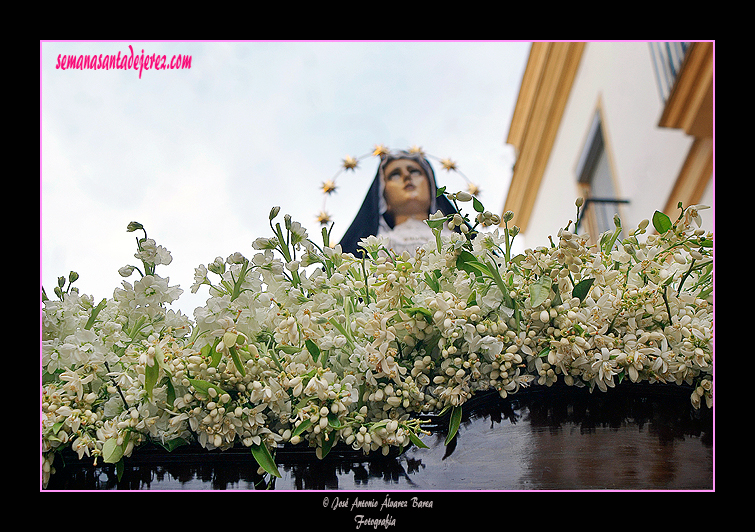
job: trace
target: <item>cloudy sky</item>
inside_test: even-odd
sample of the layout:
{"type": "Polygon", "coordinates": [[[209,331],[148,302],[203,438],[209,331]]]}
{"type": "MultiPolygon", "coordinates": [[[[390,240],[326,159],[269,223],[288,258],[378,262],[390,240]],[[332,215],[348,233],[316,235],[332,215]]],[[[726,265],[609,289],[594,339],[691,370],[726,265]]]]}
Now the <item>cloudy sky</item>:
{"type": "MultiPolygon", "coordinates": [[[[319,184],[337,174],[344,157],[368,154],[378,143],[397,149],[417,145],[434,156],[455,160],[460,170],[483,189],[480,198],[488,209],[500,214],[511,175],[513,149],[505,141],[529,50],[529,42],[45,42],[41,43],[41,282],[50,296],[58,278],[73,270],[79,273],[78,290],[99,299],[111,297],[123,279],[117,269],[135,263],[135,233],[125,232],[130,220],[144,224],[149,236],[172,252],[173,263],[156,271],[185,290],[174,307],[189,315],[207,299],[206,289],[191,295],[194,267],[238,251],[251,258],[254,238],[269,235],[268,212],[275,205],[305,226],[312,238],[320,234],[316,216],[324,203],[319,184]],[[57,58],[70,55],[131,54],[129,44],[136,55],[191,55],[191,69],[175,70],[109,70],[59,69],[57,58]]],[[[355,214],[374,175],[377,159],[363,159],[356,172],[340,174],[336,193],[325,204],[335,223],[332,236],[339,239],[355,214]]],[[[464,180],[435,166],[440,184],[456,190],[465,188],[464,180]]]]}

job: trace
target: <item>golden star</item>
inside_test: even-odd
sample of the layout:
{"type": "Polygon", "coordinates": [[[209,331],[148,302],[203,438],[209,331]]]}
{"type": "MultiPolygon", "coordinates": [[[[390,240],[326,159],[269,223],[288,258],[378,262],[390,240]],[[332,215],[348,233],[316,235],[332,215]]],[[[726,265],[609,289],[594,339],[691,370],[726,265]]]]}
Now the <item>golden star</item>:
{"type": "Polygon", "coordinates": [[[410,153],[417,154],[424,156],[425,155],[423,150],[422,148],[415,145],[416,146],[411,147],[409,150],[410,153]]]}
{"type": "Polygon", "coordinates": [[[335,182],[331,180],[328,180],[322,183],[322,189],[324,193],[329,194],[330,194],[335,191],[337,187],[336,188],[335,182]]]}
{"type": "Polygon", "coordinates": [[[440,161],[444,169],[448,171],[455,170],[456,170],[456,163],[450,159],[448,158],[447,158],[440,161]]]}
{"type": "Polygon", "coordinates": [[[387,154],[390,150],[385,146],[381,144],[382,145],[376,145],[375,149],[373,153],[374,156],[381,156],[387,154]]]}
{"type": "Polygon", "coordinates": [[[468,185],[468,192],[474,196],[478,196],[480,192],[480,188],[475,184],[470,182],[468,185]]]}
{"type": "Polygon", "coordinates": [[[358,161],[355,157],[347,156],[343,161],[343,167],[348,170],[349,169],[353,170],[357,167],[358,163],[358,161]]]}
{"type": "Polygon", "coordinates": [[[317,218],[318,222],[322,225],[325,225],[331,221],[331,218],[329,214],[324,211],[322,211],[318,214],[317,218]]]}

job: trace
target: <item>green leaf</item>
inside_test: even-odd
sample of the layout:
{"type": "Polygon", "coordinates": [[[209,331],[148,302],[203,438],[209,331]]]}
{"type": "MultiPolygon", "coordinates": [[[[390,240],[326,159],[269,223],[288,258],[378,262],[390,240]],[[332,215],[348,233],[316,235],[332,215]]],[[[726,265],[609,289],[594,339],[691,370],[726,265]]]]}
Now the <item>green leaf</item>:
{"type": "Polygon", "coordinates": [[[121,481],[125,470],[125,466],[123,458],[116,463],[116,474],[118,482],[120,482],[121,481]]]}
{"type": "Polygon", "coordinates": [[[252,454],[259,466],[263,468],[268,473],[279,478],[281,477],[274,460],[267,446],[263,444],[259,445],[251,444],[251,450],[252,454]]]}
{"type": "Polygon", "coordinates": [[[432,318],[432,313],[430,310],[420,307],[410,307],[402,309],[409,315],[413,316],[419,313],[428,318],[432,318]]]}
{"type": "Polygon", "coordinates": [[[182,438],[175,438],[175,439],[162,443],[159,441],[157,441],[158,445],[159,445],[169,452],[171,452],[176,449],[186,445],[190,445],[188,441],[182,438]]]}
{"type": "Polygon", "coordinates": [[[659,211],[655,211],[652,220],[653,225],[656,230],[659,234],[664,234],[672,227],[672,223],[669,217],[665,214],[659,211]]]}
{"type": "Polygon", "coordinates": [[[107,300],[103,299],[92,311],[90,316],[84,328],[84,329],[89,330],[94,324],[98,315],[101,311],[107,304],[107,300]]]}
{"type": "Polygon", "coordinates": [[[312,425],[312,421],[308,418],[303,421],[296,427],[292,433],[292,437],[300,435],[302,433],[312,425]]]}
{"type": "Polygon", "coordinates": [[[560,297],[560,292],[556,283],[555,282],[552,286],[553,292],[554,290],[555,295],[552,301],[552,306],[555,307],[562,304],[561,295],[560,297]]]}
{"type": "Polygon", "coordinates": [[[433,291],[437,293],[440,289],[440,285],[436,277],[431,276],[428,272],[425,272],[425,281],[426,283],[433,291]]]}
{"type": "Polygon", "coordinates": [[[229,352],[232,359],[236,368],[242,376],[242,377],[246,375],[245,369],[240,359],[239,355],[235,346],[229,348],[229,352]]]}
{"type": "Polygon", "coordinates": [[[420,448],[429,448],[417,435],[410,431],[407,431],[407,435],[408,434],[410,439],[413,444],[420,448]]]}
{"type": "Polygon", "coordinates": [[[217,338],[212,346],[206,345],[202,348],[201,353],[204,356],[211,355],[210,367],[217,367],[220,362],[222,358],[222,353],[218,352],[216,348],[219,343],[221,339],[217,338]]]}
{"type": "Polygon", "coordinates": [[[210,390],[214,389],[219,396],[224,390],[216,385],[212,383],[203,380],[197,379],[189,379],[190,384],[195,388],[195,390],[210,397],[210,390]]]}
{"type": "Polygon", "coordinates": [[[459,428],[462,416],[462,406],[454,406],[451,413],[449,424],[449,431],[444,444],[448,445],[453,439],[456,435],[459,428]]]}
{"type": "Polygon", "coordinates": [[[484,207],[482,203],[475,197],[473,195],[473,198],[472,198],[474,210],[480,213],[484,212],[484,207]]]}
{"type": "Polygon", "coordinates": [[[166,400],[168,405],[172,406],[176,398],[176,393],[171,379],[167,376],[160,381],[166,385],[167,392],[167,396],[166,400]]]}
{"type": "Polygon", "coordinates": [[[541,275],[536,281],[531,284],[529,289],[531,301],[530,305],[533,308],[537,307],[546,301],[549,295],[552,284],[552,279],[547,275],[541,275]]]}
{"type": "Polygon", "coordinates": [[[287,345],[279,345],[274,348],[282,351],[286,354],[295,354],[300,352],[301,348],[295,346],[287,345]]]}
{"type": "Polygon", "coordinates": [[[584,301],[595,279],[591,278],[589,279],[585,279],[581,281],[576,285],[572,291],[572,296],[580,299],[580,301],[584,301]]]}
{"type": "Polygon", "coordinates": [[[117,438],[111,437],[105,441],[103,445],[102,452],[103,460],[107,463],[116,463],[121,460],[124,450],[122,445],[117,445],[117,438]]]}
{"type": "Polygon", "coordinates": [[[429,219],[425,220],[425,222],[430,228],[435,229],[441,229],[446,221],[448,219],[444,218],[439,218],[435,219],[429,219]]]}
{"type": "Polygon", "coordinates": [[[145,389],[147,392],[149,399],[152,400],[153,396],[153,389],[158,380],[159,374],[159,365],[155,359],[152,366],[146,364],[145,371],[145,389]]]}
{"type": "Polygon", "coordinates": [[[462,250],[457,258],[456,267],[469,273],[482,274],[482,275],[491,276],[491,273],[488,267],[483,264],[470,252],[462,250]]]}
{"type": "Polygon", "coordinates": [[[42,375],[42,384],[45,385],[59,380],[58,376],[65,371],[62,369],[58,369],[52,372],[54,373],[49,373],[45,370],[42,375]]]}
{"type": "Polygon", "coordinates": [[[329,244],[329,233],[327,229],[327,227],[322,227],[322,231],[323,245],[326,247],[330,247],[329,244]]]}
{"type": "Polygon", "coordinates": [[[320,355],[320,349],[311,339],[307,339],[305,342],[306,347],[308,351],[312,356],[316,363],[320,355]]]}
{"type": "Polygon", "coordinates": [[[446,187],[444,186],[439,188],[438,188],[436,193],[436,197],[440,197],[441,196],[445,193],[446,187]]]}
{"type": "Polygon", "coordinates": [[[335,444],[337,439],[337,431],[332,431],[327,434],[327,439],[325,439],[323,435],[322,458],[325,458],[329,453],[335,444]]]}
{"type": "Polygon", "coordinates": [[[337,430],[343,427],[342,426],[342,425],[337,415],[338,414],[330,413],[327,417],[328,421],[328,425],[332,428],[337,430]]]}
{"type": "Polygon", "coordinates": [[[468,307],[473,306],[477,304],[477,299],[476,292],[473,290],[467,300],[466,304],[468,307]]]}

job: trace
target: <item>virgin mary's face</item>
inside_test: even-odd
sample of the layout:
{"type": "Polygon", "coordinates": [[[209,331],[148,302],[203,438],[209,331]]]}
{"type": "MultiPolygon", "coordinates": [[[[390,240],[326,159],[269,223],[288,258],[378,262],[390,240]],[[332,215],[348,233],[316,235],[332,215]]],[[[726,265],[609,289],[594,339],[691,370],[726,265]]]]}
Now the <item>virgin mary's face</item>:
{"type": "Polygon", "coordinates": [[[416,217],[424,220],[427,216],[431,205],[430,188],[428,178],[425,172],[417,162],[409,159],[398,159],[390,162],[384,167],[384,195],[389,210],[396,218],[397,223],[401,222],[403,218],[416,217]]]}

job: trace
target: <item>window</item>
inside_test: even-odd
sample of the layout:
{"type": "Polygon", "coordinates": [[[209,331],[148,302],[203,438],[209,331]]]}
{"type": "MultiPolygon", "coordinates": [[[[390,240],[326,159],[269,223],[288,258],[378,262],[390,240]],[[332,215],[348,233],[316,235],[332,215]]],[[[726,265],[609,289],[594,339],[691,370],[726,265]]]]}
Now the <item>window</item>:
{"type": "Polygon", "coordinates": [[[666,102],[671,92],[682,65],[686,52],[690,46],[690,42],[649,42],[651,55],[654,66],[656,79],[660,96],[662,101],[666,102]]]}
{"type": "Polygon", "coordinates": [[[615,230],[614,216],[618,211],[618,204],[629,202],[617,198],[614,181],[606,151],[600,112],[596,112],[590,127],[586,142],[585,147],[577,165],[576,173],[580,191],[585,199],[581,217],[577,224],[577,230],[581,229],[589,233],[595,242],[601,233],[615,230]]]}

